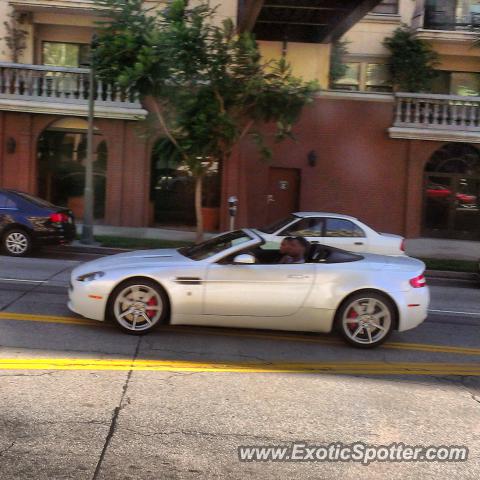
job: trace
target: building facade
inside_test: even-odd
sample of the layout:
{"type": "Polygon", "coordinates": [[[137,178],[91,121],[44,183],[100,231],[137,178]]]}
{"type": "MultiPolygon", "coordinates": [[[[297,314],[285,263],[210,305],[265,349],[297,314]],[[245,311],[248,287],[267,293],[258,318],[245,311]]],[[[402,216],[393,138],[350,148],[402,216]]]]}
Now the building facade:
{"type": "MultiPolygon", "coordinates": [[[[475,83],[480,67],[479,51],[472,46],[477,34],[477,1],[463,0],[361,0],[221,1],[217,18],[232,17],[240,28],[254,31],[265,59],[287,56],[296,74],[308,79],[317,79],[322,88],[313,105],[306,108],[295,130],[296,140],[274,145],[272,162],[262,162],[248,139],[237,148],[230,162],[212,169],[204,200],[206,214],[213,212],[210,229],[228,228],[228,196],[235,195],[239,200],[237,226],[261,226],[296,210],[323,210],[355,215],[379,230],[413,236],[428,235],[461,238],[480,238],[480,219],[477,200],[480,194],[480,157],[477,146],[480,142],[480,97],[475,83]],[[433,94],[391,92],[388,75],[388,54],[381,42],[403,23],[412,26],[419,37],[429,40],[440,55],[439,78],[433,94]],[[341,38],[348,40],[347,75],[333,85],[328,84],[331,43],[341,38]]],[[[0,27],[0,186],[20,189],[70,207],[81,219],[83,204],[83,162],[85,157],[89,43],[101,11],[92,0],[0,0],[0,14],[11,22],[10,28],[0,27]],[[21,43],[9,41],[14,33],[20,32],[21,43]]],[[[131,92],[119,91],[115,86],[98,84],[96,90],[95,153],[96,222],[112,225],[139,226],[193,224],[193,194],[191,178],[181,165],[175,165],[158,150],[156,141],[141,134],[147,109],[131,92]]],[[[160,7],[166,2],[147,2],[160,7]]]]}

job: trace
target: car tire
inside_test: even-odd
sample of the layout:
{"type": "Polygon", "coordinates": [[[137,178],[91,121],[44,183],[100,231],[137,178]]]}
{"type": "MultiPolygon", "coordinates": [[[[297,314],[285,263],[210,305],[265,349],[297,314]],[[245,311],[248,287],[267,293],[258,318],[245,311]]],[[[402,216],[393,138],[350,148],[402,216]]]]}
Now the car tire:
{"type": "Polygon", "coordinates": [[[397,311],[394,304],[390,298],[380,293],[372,291],[367,291],[354,294],[347,298],[342,304],[337,312],[335,321],[336,327],[345,341],[350,344],[358,348],[368,349],[377,347],[386,341],[397,324],[397,311]]]}
{"type": "Polygon", "coordinates": [[[107,319],[111,321],[121,330],[126,333],[133,335],[142,335],[152,331],[160,325],[165,323],[169,315],[169,303],[168,298],[164,290],[155,282],[151,280],[142,278],[128,280],[116,287],[110,296],[107,306],[107,319]]]}
{"type": "Polygon", "coordinates": [[[20,229],[11,229],[4,233],[2,240],[2,250],[8,255],[15,257],[20,257],[28,255],[31,251],[33,247],[32,237],[29,233],[24,230],[20,229]]]}

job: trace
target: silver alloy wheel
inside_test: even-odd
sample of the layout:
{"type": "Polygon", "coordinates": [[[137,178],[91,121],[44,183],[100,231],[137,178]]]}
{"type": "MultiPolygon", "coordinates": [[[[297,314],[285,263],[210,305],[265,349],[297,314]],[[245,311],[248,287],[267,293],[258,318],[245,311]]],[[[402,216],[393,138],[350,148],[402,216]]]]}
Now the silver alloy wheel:
{"type": "Polygon", "coordinates": [[[380,342],[390,331],[392,324],[392,315],[388,306],[378,298],[361,298],[353,301],[345,308],[342,319],[342,328],[347,337],[352,341],[359,344],[370,345],[380,342]]]}
{"type": "Polygon", "coordinates": [[[158,323],[162,315],[164,307],[163,301],[159,293],[152,287],[145,285],[130,285],[119,292],[114,301],[113,310],[115,318],[120,325],[126,329],[137,332],[148,330],[158,323]]]}
{"type": "Polygon", "coordinates": [[[25,233],[20,232],[16,231],[8,234],[5,239],[5,247],[8,252],[14,255],[20,255],[24,254],[28,251],[29,245],[29,240],[25,233]]]}

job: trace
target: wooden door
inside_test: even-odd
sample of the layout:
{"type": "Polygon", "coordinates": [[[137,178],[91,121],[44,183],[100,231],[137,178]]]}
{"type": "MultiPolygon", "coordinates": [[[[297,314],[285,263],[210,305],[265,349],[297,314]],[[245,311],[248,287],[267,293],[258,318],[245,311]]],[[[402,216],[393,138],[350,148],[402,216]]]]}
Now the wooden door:
{"type": "Polygon", "coordinates": [[[266,220],[270,223],[279,220],[298,210],[299,203],[300,173],[299,169],[291,168],[283,168],[271,167],[269,173],[269,185],[267,195],[268,212],[266,220]]]}

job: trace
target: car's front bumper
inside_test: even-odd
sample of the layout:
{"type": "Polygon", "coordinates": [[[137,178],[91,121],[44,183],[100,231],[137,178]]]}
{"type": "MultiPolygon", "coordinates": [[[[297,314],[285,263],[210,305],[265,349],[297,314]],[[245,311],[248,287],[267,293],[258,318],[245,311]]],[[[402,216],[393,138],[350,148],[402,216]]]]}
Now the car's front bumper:
{"type": "Polygon", "coordinates": [[[105,312],[108,299],[108,294],[103,293],[104,289],[99,287],[99,282],[80,282],[72,278],[70,282],[68,293],[68,308],[75,313],[94,320],[105,321],[105,312]]]}

